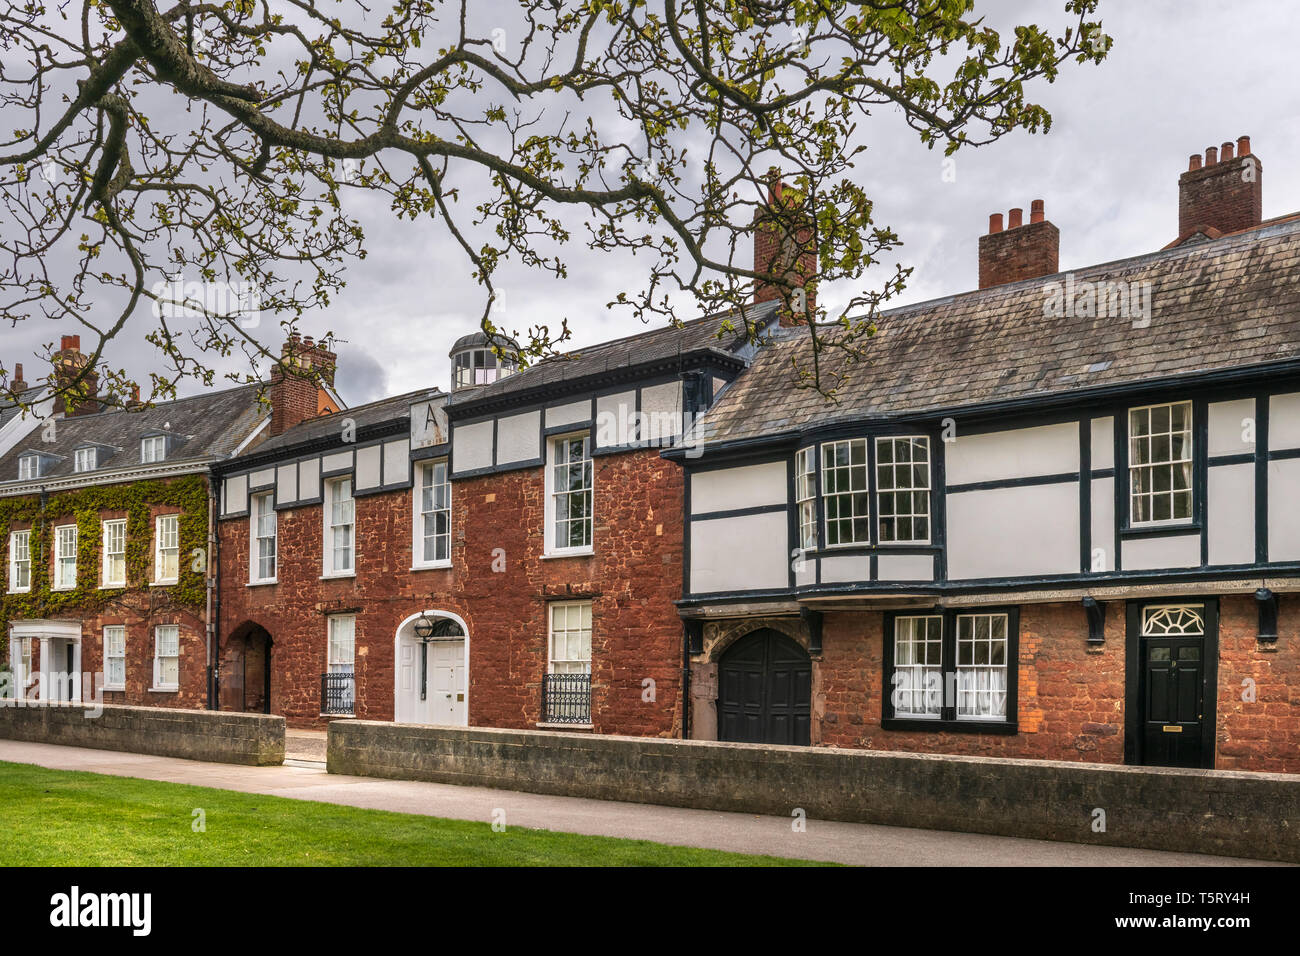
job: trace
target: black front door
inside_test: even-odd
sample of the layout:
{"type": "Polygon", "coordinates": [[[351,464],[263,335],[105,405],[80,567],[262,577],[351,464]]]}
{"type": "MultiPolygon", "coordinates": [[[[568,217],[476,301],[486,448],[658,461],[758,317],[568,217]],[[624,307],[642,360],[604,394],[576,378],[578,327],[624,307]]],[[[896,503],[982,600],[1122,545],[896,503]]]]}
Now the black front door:
{"type": "Polygon", "coordinates": [[[763,628],[743,637],[724,653],[720,661],[718,699],[719,739],[724,741],[806,745],[810,743],[811,686],[811,661],[800,645],[779,632],[763,628]]]}
{"type": "Polygon", "coordinates": [[[1138,726],[1134,729],[1138,738],[1137,761],[1145,765],[1200,768],[1213,766],[1213,713],[1206,710],[1215,706],[1214,677],[1214,657],[1217,623],[1214,605],[1208,603],[1168,604],[1142,605],[1131,618],[1130,640],[1136,643],[1138,726]]]}

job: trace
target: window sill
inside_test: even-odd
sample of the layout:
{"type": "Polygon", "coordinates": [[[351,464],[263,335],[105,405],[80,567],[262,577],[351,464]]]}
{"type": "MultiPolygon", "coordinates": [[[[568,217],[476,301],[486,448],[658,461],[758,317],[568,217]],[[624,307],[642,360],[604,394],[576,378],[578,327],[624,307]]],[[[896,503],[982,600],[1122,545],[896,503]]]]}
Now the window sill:
{"type": "Polygon", "coordinates": [[[557,551],[542,553],[541,560],[548,560],[577,557],[591,557],[595,555],[594,547],[590,549],[584,549],[568,551],[557,551]]]}
{"type": "Polygon", "coordinates": [[[275,578],[261,580],[249,581],[246,586],[249,587],[255,587],[278,584],[278,579],[275,578]]]}
{"type": "Polygon", "coordinates": [[[100,689],[106,693],[110,693],[125,692],[126,688],[125,685],[105,685],[100,689]]]}
{"type": "Polygon", "coordinates": [[[172,579],[170,580],[154,581],[149,584],[150,587],[168,587],[178,585],[178,579],[172,579]]]}
{"type": "Polygon", "coordinates": [[[945,720],[944,719],[910,718],[883,718],[880,725],[883,730],[955,733],[977,733],[1007,735],[1018,735],[1018,726],[1017,721],[945,720]]]}
{"type": "Polygon", "coordinates": [[[1201,533],[1203,526],[1197,522],[1177,522],[1179,523],[1156,524],[1147,524],[1120,528],[1120,538],[1168,535],[1188,535],[1201,533]]]}
{"type": "Polygon", "coordinates": [[[350,572],[330,573],[322,574],[320,580],[350,579],[356,577],[356,571],[348,571],[350,572]]]}
{"type": "Polygon", "coordinates": [[[8,594],[25,594],[30,593],[31,588],[22,588],[20,589],[11,589],[6,592],[8,594]]]}
{"type": "Polygon", "coordinates": [[[535,727],[542,729],[575,730],[594,730],[596,725],[589,723],[582,724],[576,723],[552,722],[543,722],[535,723],[535,727]]]}
{"type": "Polygon", "coordinates": [[[322,713],[318,715],[322,719],[356,719],[355,714],[326,713],[322,713]]]}
{"type": "Polygon", "coordinates": [[[179,693],[179,686],[165,686],[163,687],[151,687],[146,690],[151,693],[179,693]]]}
{"type": "Polygon", "coordinates": [[[409,569],[412,571],[450,569],[453,567],[451,560],[437,562],[420,564],[415,564],[409,569]]]}
{"type": "Polygon", "coordinates": [[[101,584],[97,589],[101,591],[114,590],[123,590],[127,587],[125,583],[113,583],[109,584],[101,584]]]}
{"type": "Polygon", "coordinates": [[[67,592],[76,590],[76,585],[70,586],[59,586],[50,588],[51,592],[67,592]]]}

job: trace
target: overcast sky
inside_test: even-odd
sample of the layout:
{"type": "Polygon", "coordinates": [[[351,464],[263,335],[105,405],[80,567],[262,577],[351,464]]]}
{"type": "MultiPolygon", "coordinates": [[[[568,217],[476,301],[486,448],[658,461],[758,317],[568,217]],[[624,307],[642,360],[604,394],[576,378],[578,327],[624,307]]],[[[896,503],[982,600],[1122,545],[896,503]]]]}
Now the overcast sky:
{"type": "MultiPolygon", "coordinates": [[[[857,169],[875,203],[876,222],[894,227],[904,242],[899,260],[915,268],[908,290],[891,304],[905,304],[975,288],[977,237],[987,229],[988,214],[1045,200],[1047,216],[1061,231],[1060,263],[1062,271],[1159,249],[1177,235],[1177,176],[1186,169],[1189,154],[1247,134],[1262,165],[1265,218],[1300,209],[1300,90],[1294,45],[1300,13],[1293,3],[1261,0],[1101,0],[1101,18],[1116,44],[1102,66],[1070,66],[1056,84],[1036,86],[1030,97],[1048,107],[1055,121],[1049,135],[1014,135],[956,156],[955,181],[944,181],[941,152],[925,150],[895,112],[883,110],[859,125],[868,148],[857,169]]],[[[483,292],[436,222],[393,222],[384,205],[362,197],[346,210],[360,219],[367,235],[368,258],[348,264],[346,287],[325,314],[303,320],[304,333],[333,331],[340,336],[338,383],[344,399],[353,405],[421,387],[448,386],[448,349],[456,337],[476,327],[483,292]]],[[[503,276],[514,324],[570,322],[575,347],[645,330],[638,321],[604,307],[622,288],[633,292],[641,281],[636,259],[619,259],[573,247],[567,281],[516,269],[503,276]]],[[[1013,22],[1060,22],[1060,1],[977,3],[999,30],[1013,22]]],[[[34,327],[3,332],[5,360],[30,362],[36,343],[54,338],[49,329],[34,327]]],[[[155,353],[141,341],[147,327],[140,322],[109,360],[142,370],[155,353]]],[[[828,305],[848,295],[831,288],[821,293],[828,305]]]]}

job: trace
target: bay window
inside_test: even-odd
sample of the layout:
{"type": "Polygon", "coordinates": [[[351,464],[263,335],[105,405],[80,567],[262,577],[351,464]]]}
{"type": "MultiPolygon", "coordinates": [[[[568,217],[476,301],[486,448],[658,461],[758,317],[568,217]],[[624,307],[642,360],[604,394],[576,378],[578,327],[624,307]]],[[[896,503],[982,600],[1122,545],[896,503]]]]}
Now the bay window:
{"type": "Polygon", "coordinates": [[[816,487],[815,464],[815,448],[809,447],[799,451],[796,456],[795,465],[796,502],[799,522],[799,545],[802,550],[815,550],[817,546],[816,487]]]}
{"type": "Polygon", "coordinates": [[[876,439],[877,508],[880,543],[928,543],[930,538],[930,476],[929,439],[923,437],[884,437],[876,439]]]}
{"type": "Polygon", "coordinates": [[[825,523],[825,543],[827,547],[870,543],[868,472],[866,439],[850,439],[821,444],[822,460],[821,484],[825,523]]]}

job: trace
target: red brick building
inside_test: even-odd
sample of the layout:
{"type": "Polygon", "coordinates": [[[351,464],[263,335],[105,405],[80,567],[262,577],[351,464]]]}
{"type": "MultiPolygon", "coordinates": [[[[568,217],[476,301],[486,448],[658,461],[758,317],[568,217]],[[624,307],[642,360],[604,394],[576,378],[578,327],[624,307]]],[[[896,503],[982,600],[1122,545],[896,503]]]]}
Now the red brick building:
{"type": "MultiPolygon", "coordinates": [[[[82,402],[59,401],[46,417],[14,421],[28,428],[0,458],[0,532],[5,550],[0,605],[0,632],[6,645],[0,658],[7,666],[5,696],[47,701],[102,701],[165,707],[204,707],[208,701],[213,645],[207,626],[209,591],[209,466],[255,443],[268,424],[254,386],[234,388],[148,407],[111,408],[99,398],[91,375],[82,402]]],[[[65,336],[56,359],[56,377],[77,374],[86,365],[77,336],[65,336]]]]}
{"type": "MultiPolygon", "coordinates": [[[[508,727],[560,725],[610,733],[676,736],[682,732],[683,633],[676,605],[682,589],[682,472],[660,454],[744,367],[749,348],[741,333],[719,340],[719,316],[596,346],[519,371],[510,358],[511,342],[496,349],[479,333],[454,344],[452,390],[414,392],[328,416],[273,418],[273,435],[253,452],[216,469],[223,491],[219,538],[220,708],[284,713],[295,726],[314,726],[331,716],[508,727]]],[[[774,320],[775,302],[754,310],[761,323],[774,320]]]]}

